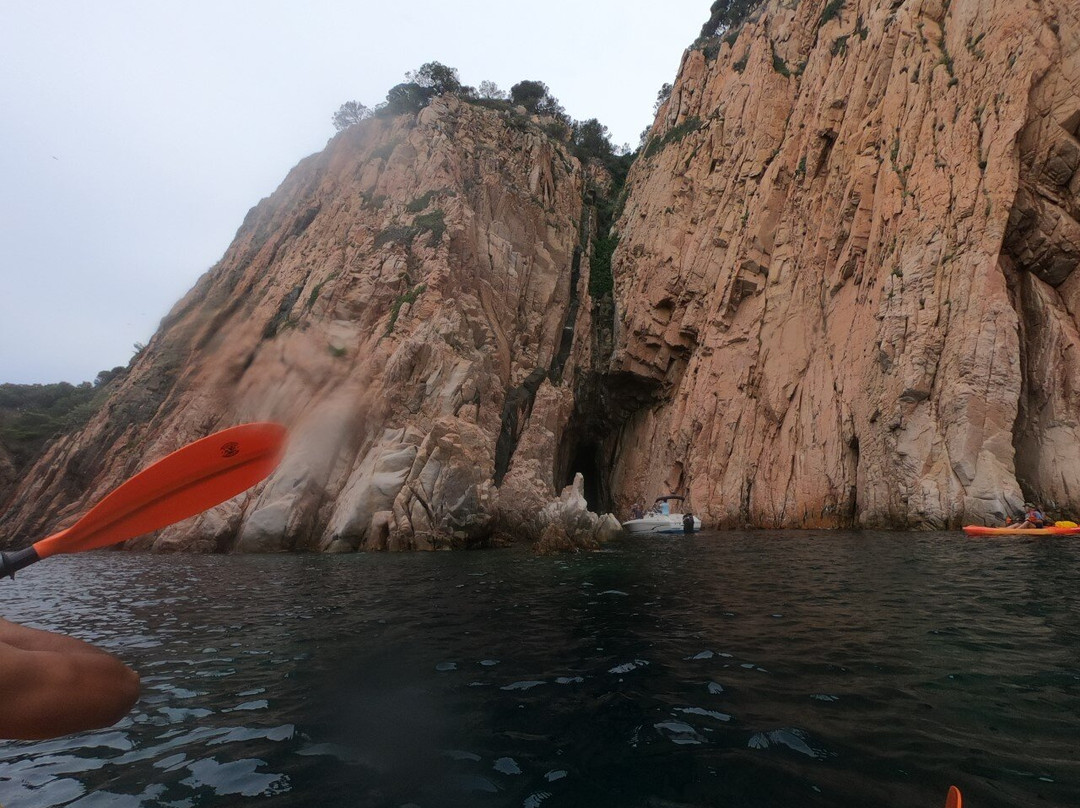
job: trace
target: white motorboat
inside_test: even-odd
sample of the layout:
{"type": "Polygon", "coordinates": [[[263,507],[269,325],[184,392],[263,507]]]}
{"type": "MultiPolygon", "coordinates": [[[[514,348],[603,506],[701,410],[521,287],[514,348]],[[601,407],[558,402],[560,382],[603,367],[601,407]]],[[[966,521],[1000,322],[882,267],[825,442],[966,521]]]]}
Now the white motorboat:
{"type": "Polygon", "coordinates": [[[683,502],[684,498],[676,495],[658,497],[653,507],[641,517],[623,522],[623,528],[630,533],[689,533],[701,530],[701,522],[699,518],[689,513],[671,512],[671,501],[683,502]]]}

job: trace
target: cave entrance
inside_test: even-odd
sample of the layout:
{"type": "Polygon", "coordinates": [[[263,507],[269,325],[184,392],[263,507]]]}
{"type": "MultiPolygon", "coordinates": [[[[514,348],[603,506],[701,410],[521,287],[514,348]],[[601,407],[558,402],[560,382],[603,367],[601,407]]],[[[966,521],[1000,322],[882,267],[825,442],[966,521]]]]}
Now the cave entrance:
{"type": "Polygon", "coordinates": [[[566,476],[566,484],[571,484],[576,473],[581,473],[583,477],[585,496],[589,510],[598,513],[610,512],[612,507],[609,485],[609,476],[610,470],[602,461],[601,447],[593,441],[575,445],[566,476]]]}
{"type": "Polygon", "coordinates": [[[584,494],[590,510],[596,513],[613,512],[615,505],[615,493],[612,488],[620,434],[627,420],[637,412],[655,406],[659,397],[660,383],[627,372],[612,374],[589,374],[577,383],[575,393],[575,407],[562,438],[555,461],[554,477],[559,489],[572,483],[576,473],[583,474],[584,494]]]}

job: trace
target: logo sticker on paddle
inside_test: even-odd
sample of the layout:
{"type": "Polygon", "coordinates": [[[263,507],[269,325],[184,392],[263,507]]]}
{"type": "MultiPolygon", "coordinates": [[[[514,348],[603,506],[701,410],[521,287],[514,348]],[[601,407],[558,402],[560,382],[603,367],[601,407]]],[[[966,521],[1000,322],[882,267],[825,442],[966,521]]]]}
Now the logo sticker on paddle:
{"type": "Polygon", "coordinates": [[[222,445],[220,450],[222,457],[227,458],[236,456],[240,451],[240,444],[236,442],[229,442],[222,445]]]}

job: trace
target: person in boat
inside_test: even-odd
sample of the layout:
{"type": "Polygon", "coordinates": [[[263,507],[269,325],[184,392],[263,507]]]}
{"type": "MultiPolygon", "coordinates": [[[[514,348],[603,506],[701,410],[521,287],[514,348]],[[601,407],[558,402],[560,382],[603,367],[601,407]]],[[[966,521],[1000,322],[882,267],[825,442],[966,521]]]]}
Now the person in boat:
{"type": "Polygon", "coordinates": [[[33,629],[0,618],[0,718],[0,738],[18,740],[41,740],[111,725],[125,716],[139,697],[140,677],[116,657],[83,641],[57,633],[33,629]]]}
{"type": "Polygon", "coordinates": [[[639,502],[635,502],[631,509],[631,518],[635,520],[644,518],[645,513],[642,504],[639,502]]]}
{"type": "Polygon", "coordinates": [[[1024,521],[1016,527],[1021,529],[1044,528],[1047,523],[1047,519],[1044,513],[1038,508],[1030,503],[1025,503],[1025,508],[1024,521]]]}

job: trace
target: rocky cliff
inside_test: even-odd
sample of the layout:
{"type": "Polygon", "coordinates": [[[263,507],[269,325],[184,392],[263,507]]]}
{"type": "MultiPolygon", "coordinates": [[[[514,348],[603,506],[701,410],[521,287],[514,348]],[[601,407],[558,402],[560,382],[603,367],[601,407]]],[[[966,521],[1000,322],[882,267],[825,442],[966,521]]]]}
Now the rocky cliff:
{"type": "Polygon", "coordinates": [[[1080,312],[1080,8],[1063,0],[1018,5],[1001,0],[768,2],[740,26],[701,40],[685,53],[679,75],[630,174],[616,234],[614,299],[592,300],[588,280],[603,173],[579,163],[551,123],[440,97],[418,114],[373,118],[347,130],[293,171],[275,194],[252,210],[225,256],[172,311],[104,408],[83,432],[55,444],[10,500],[0,531],[27,540],[61,524],[137,468],[216,427],[265,417],[290,423],[294,436],[282,468],[254,492],[150,539],[157,549],[334,550],[468,546],[500,534],[547,529],[537,515],[579,471],[584,477],[568,500],[622,511],[635,499],[682,493],[707,525],[943,527],[991,518],[1029,498],[1080,511],[1080,393],[1076,393],[1080,312]]]}
{"type": "Polygon", "coordinates": [[[620,438],[612,484],[622,504],[644,492],[682,489],[707,522],[725,525],[942,527],[999,516],[1028,496],[1061,508],[1080,508],[1077,378],[1080,184],[1080,7],[1070,2],[1012,3],[989,0],[834,2],[768,4],[742,26],[687,51],[672,93],[633,172],[616,255],[619,345],[613,366],[663,385],[664,405],[640,413],[620,438]]]}
{"type": "Polygon", "coordinates": [[[152,538],[155,549],[328,550],[469,546],[515,525],[557,496],[554,442],[573,410],[572,382],[577,368],[590,366],[591,305],[582,305],[587,279],[579,270],[593,230],[586,198],[594,184],[560,138],[557,123],[467,104],[446,95],[415,114],[373,118],[338,135],[325,151],[300,163],[275,193],[251,211],[223,259],[175,306],[114,395],[85,430],[54,445],[17,493],[3,520],[8,532],[28,540],[69,520],[140,466],[220,426],[267,418],[290,424],[293,439],[281,468],[253,493],[152,538]]]}

